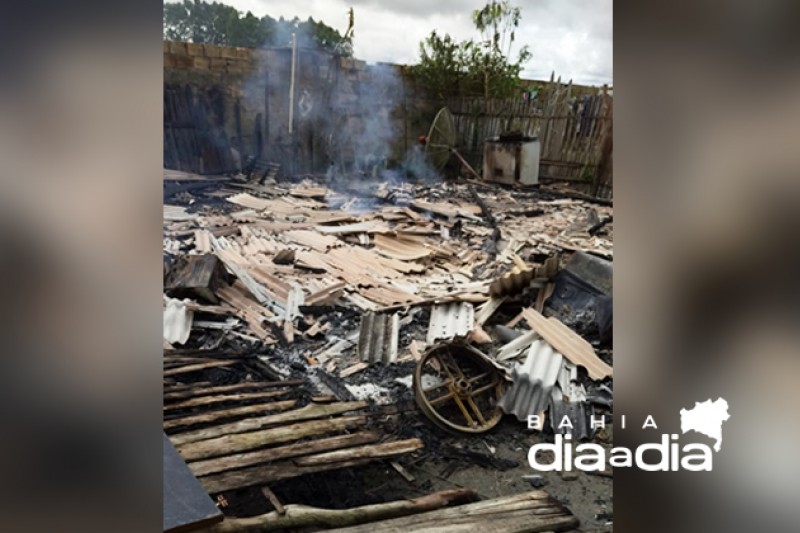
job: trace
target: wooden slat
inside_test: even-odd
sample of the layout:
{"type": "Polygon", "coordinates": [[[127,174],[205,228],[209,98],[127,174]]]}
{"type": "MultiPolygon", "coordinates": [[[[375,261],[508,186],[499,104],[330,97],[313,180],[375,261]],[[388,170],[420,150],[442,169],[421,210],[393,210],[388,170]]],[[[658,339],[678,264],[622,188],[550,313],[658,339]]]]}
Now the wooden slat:
{"type": "Polygon", "coordinates": [[[163,376],[173,376],[208,369],[233,365],[239,361],[214,361],[197,364],[188,365],[172,369],[164,370],[163,376]]]}
{"type": "Polygon", "coordinates": [[[380,434],[372,431],[323,438],[305,442],[295,443],[279,447],[198,461],[190,463],[190,469],[195,476],[203,476],[242,468],[264,463],[320,452],[324,452],[377,442],[380,438],[380,434]]]}
{"type": "Polygon", "coordinates": [[[199,478],[201,485],[211,494],[242,488],[268,484],[285,479],[331,470],[354,467],[370,463],[370,458],[346,462],[302,467],[295,466],[291,461],[267,465],[263,465],[240,470],[236,470],[199,478]]]}
{"type": "Polygon", "coordinates": [[[167,367],[168,366],[172,367],[183,366],[191,364],[200,364],[208,362],[208,360],[203,358],[183,357],[179,357],[165,357],[163,360],[163,366],[167,367]]]}
{"type": "Polygon", "coordinates": [[[268,426],[314,419],[363,409],[368,406],[368,402],[341,402],[326,405],[310,404],[295,410],[259,417],[250,418],[240,421],[182,433],[171,435],[171,440],[176,446],[218,437],[229,434],[243,433],[258,430],[268,426]]]}
{"type": "Polygon", "coordinates": [[[287,410],[293,408],[297,403],[296,399],[277,402],[270,402],[254,405],[233,408],[213,411],[201,414],[187,416],[166,420],[163,424],[164,429],[168,429],[205,423],[210,423],[218,420],[237,417],[254,414],[262,414],[270,412],[287,410]]]}
{"type": "Polygon", "coordinates": [[[302,457],[295,460],[295,464],[303,466],[326,464],[365,458],[379,458],[388,457],[405,453],[409,453],[421,449],[423,446],[422,440],[416,438],[390,442],[379,444],[359,447],[359,448],[331,451],[307,457],[302,457]]]}
{"type": "Polygon", "coordinates": [[[194,387],[194,383],[186,386],[182,390],[167,392],[163,396],[164,400],[168,400],[185,399],[193,397],[243,390],[265,388],[269,388],[281,386],[294,386],[301,385],[305,382],[301,380],[295,380],[291,381],[252,382],[246,382],[228,385],[208,387],[202,386],[194,387]]]}
{"type": "MultiPolygon", "coordinates": [[[[280,480],[323,471],[362,465],[379,458],[394,456],[408,453],[408,447],[399,448],[393,447],[394,443],[386,443],[382,445],[344,450],[350,452],[351,459],[343,461],[312,464],[301,466],[297,464],[297,460],[258,466],[207,476],[199,477],[200,482],[209,493],[215,493],[250,486],[267,484],[280,480]],[[369,453],[358,451],[369,447],[369,453]]],[[[322,454],[306,456],[304,460],[314,462],[316,456],[325,456],[335,452],[326,452],[322,454]]]]}
{"type": "Polygon", "coordinates": [[[324,420],[316,420],[245,433],[235,434],[186,444],[176,447],[185,460],[189,461],[201,459],[254,449],[296,440],[306,437],[350,429],[364,425],[367,421],[367,416],[349,416],[324,420]]]}
{"type": "Polygon", "coordinates": [[[183,383],[175,384],[169,383],[165,383],[164,386],[165,393],[169,394],[172,393],[180,393],[191,389],[194,387],[203,387],[211,385],[211,382],[207,382],[183,383]]]}
{"type": "Polygon", "coordinates": [[[554,79],[541,90],[534,101],[526,101],[516,97],[506,100],[475,98],[453,98],[447,104],[452,111],[459,138],[460,151],[472,165],[479,167],[482,157],[484,140],[508,130],[511,125],[525,134],[537,136],[540,140],[542,167],[542,175],[557,172],[549,177],[574,181],[582,179],[585,172],[597,173],[596,164],[603,142],[602,131],[606,130],[605,123],[612,120],[608,110],[613,102],[605,86],[601,95],[596,88],[574,86],[571,81],[563,84],[560,78],[554,79]],[[573,110],[572,99],[576,97],[583,107],[573,110]],[[543,161],[557,161],[556,166],[551,166],[543,161]]]}
{"type": "Polygon", "coordinates": [[[291,391],[288,389],[281,389],[264,392],[255,392],[231,394],[204,396],[193,398],[182,402],[165,405],[163,411],[170,411],[201,406],[217,404],[218,403],[249,401],[259,399],[269,398],[283,395],[291,391]]]}

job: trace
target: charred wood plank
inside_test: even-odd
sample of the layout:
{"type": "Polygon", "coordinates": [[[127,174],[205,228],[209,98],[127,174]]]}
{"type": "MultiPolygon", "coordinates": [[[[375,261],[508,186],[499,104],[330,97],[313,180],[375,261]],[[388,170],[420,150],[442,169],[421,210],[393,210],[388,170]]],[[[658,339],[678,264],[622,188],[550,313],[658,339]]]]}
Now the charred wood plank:
{"type": "Polygon", "coordinates": [[[297,400],[286,400],[288,401],[270,402],[260,404],[213,411],[201,414],[181,417],[170,419],[163,422],[164,429],[173,429],[177,427],[181,427],[213,422],[219,420],[229,418],[234,418],[254,414],[263,414],[268,412],[289,410],[297,404],[297,400]]]}
{"type": "Polygon", "coordinates": [[[209,529],[209,533],[248,533],[310,527],[342,527],[431,511],[455,504],[460,504],[475,501],[478,497],[472,489],[452,489],[438,492],[418,498],[375,504],[340,510],[324,509],[292,504],[284,506],[284,512],[277,511],[249,518],[229,518],[209,529]]]}
{"type": "Polygon", "coordinates": [[[327,452],[312,456],[299,458],[294,461],[297,465],[303,466],[334,463],[353,460],[356,459],[369,458],[373,459],[393,456],[401,454],[413,452],[422,448],[423,444],[419,437],[405,440],[390,442],[380,444],[364,446],[357,448],[327,452]]]}
{"type": "Polygon", "coordinates": [[[310,404],[295,410],[259,417],[250,418],[236,422],[214,426],[207,428],[172,435],[171,439],[175,446],[218,437],[230,434],[243,433],[258,430],[270,426],[325,417],[363,409],[368,406],[368,402],[342,402],[326,405],[310,404]]]}
{"type": "Polygon", "coordinates": [[[344,452],[351,452],[348,460],[333,462],[316,463],[315,457],[330,457],[331,452],[306,456],[302,459],[315,464],[300,465],[297,460],[252,467],[209,476],[200,477],[200,482],[211,494],[248,486],[268,484],[275,481],[323,471],[362,465],[377,459],[408,453],[410,446],[398,447],[393,447],[394,442],[385,444],[347,450],[344,452]],[[365,448],[370,448],[365,452],[358,452],[365,448]]]}
{"type": "Polygon", "coordinates": [[[180,390],[171,390],[163,395],[164,400],[173,400],[186,399],[194,397],[236,391],[263,388],[270,388],[282,386],[294,386],[301,385],[305,382],[301,380],[296,380],[292,381],[247,382],[234,384],[210,387],[202,386],[195,387],[193,383],[180,390]]]}
{"type": "Polygon", "coordinates": [[[190,461],[244,451],[297,440],[307,437],[346,430],[365,425],[367,421],[367,416],[349,416],[324,420],[315,420],[251,432],[228,435],[216,438],[186,444],[176,447],[185,460],[190,461]]]}
{"type": "Polygon", "coordinates": [[[189,373],[212,368],[225,367],[237,363],[234,359],[230,361],[214,361],[197,364],[192,364],[175,368],[168,369],[163,372],[164,377],[189,373]]]}
{"type": "Polygon", "coordinates": [[[211,361],[207,363],[200,363],[193,365],[187,365],[176,368],[171,368],[167,370],[164,370],[163,376],[176,376],[180,374],[187,374],[191,372],[196,372],[200,370],[206,370],[210,368],[217,368],[225,366],[229,366],[238,362],[239,361],[211,361]]]}
{"type": "Polygon", "coordinates": [[[288,389],[281,389],[264,392],[256,392],[218,395],[202,396],[186,400],[181,402],[165,405],[163,411],[170,411],[229,402],[238,402],[275,397],[283,395],[290,391],[288,389]]]}
{"type": "Polygon", "coordinates": [[[191,471],[197,476],[203,476],[281,460],[320,452],[328,452],[335,450],[377,442],[381,438],[379,433],[371,431],[345,435],[322,438],[306,442],[295,443],[279,447],[193,462],[190,466],[191,471]]]}

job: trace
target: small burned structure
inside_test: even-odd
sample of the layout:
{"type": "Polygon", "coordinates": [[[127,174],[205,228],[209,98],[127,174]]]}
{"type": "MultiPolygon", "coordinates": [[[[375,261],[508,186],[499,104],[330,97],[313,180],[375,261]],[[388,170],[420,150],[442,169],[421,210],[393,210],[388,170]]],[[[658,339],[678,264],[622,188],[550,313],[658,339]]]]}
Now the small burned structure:
{"type": "Polygon", "coordinates": [[[483,163],[483,180],[507,184],[536,185],[539,181],[540,144],[538,137],[526,136],[516,132],[503,134],[499,136],[487,139],[484,144],[483,163]]]}

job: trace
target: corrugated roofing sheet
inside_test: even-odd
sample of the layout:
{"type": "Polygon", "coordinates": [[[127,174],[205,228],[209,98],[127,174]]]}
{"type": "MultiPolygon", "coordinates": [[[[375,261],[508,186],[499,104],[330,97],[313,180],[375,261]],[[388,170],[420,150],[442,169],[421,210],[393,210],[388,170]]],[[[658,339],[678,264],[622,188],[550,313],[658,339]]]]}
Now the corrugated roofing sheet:
{"type": "Polygon", "coordinates": [[[512,372],[512,378],[513,384],[503,397],[499,404],[504,412],[515,415],[518,420],[523,421],[530,415],[536,414],[546,409],[551,402],[551,392],[557,381],[562,370],[564,357],[543,340],[535,340],[530,345],[524,363],[516,366],[512,372]]]}
{"type": "Polygon", "coordinates": [[[422,259],[431,255],[431,251],[424,246],[413,241],[385,235],[376,234],[374,238],[374,244],[377,252],[388,257],[400,260],[410,261],[422,259]]]}
{"type": "Polygon", "coordinates": [[[430,346],[439,340],[450,340],[459,337],[466,337],[474,328],[474,309],[473,305],[467,302],[455,302],[434,306],[431,312],[431,316],[428,331],[427,342],[430,346]]]}
{"type": "Polygon", "coordinates": [[[546,318],[533,308],[523,309],[523,315],[527,323],[549,343],[573,363],[585,367],[590,377],[595,380],[601,380],[613,374],[613,369],[598,357],[591,345],[580,336],[554,317],[546,318]]]}
{"type": "Polygon", "coordinates": [[[184,206],[163,205],[163,221],[184,221],[196,219],[199,216],[195,213],[189,213],[184,206]]]}
{"type": "Polygon", "coordinates": [[[357,233],[385,233],[390,231],[389,226],[382,222],[373,220],[341,225],[318,225],[313,228],[320,233],[337,235],[357,233]]]}
{"type": "Polygon", "coordinates": [[[379,314],[368,312],[362,316],[358,346],[358,353],[360,360],[370,363],[382,362],[386,364],[395,362],[398,354],[399,326],[399,314],[379,314]]]}
{"type": "Polygon", "coordinates": [[[268,208],[271,204],[271,201],[255,197],[247,193],[241,193],[228,197],[227,201],[241,206],[253,209],[262,210],[268,208]]]}
{"type": "Polygon", "coordinates": [[[166,341],[172,344],[176,343],[180,344],[184,344],[189,338],[193,321],[193,312],[187,308],[185,301],[170,298],[166,298],[163,314],[163,336],[166,341]]]}

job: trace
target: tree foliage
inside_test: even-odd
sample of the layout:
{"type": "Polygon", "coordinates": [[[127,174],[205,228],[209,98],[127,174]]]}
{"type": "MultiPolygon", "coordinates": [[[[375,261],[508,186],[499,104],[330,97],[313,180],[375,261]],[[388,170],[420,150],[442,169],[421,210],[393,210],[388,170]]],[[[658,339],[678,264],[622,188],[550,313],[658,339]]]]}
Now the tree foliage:
{"type": "Polygon", "coordinates": [[[277,20],[267,15],[260,18],[249,12],[243,14],[233,7],[215,1],[208,3],[203,0],[185,0],[179,3],[164,3],[164,38],[171,40],[254,48],[276,46],[285,46],[291,43],[292,32],[296,34],[299,46],[326,49],[352,56],[352,30],[353,18],[352,9],[349,15],[349,26],[347,35],[343,36],[335,29],[310,17],[305,22],[296,17],[289,21],[282,17],[277,20]]]}
{"type": "Polygon", "coordinates": [[[483,8],[473,11],[471,18],[480,37],[458,42],[447,35],[441,36],[434,30],[420,45],[420,62],[414,66],[414,71],[420,81],[438,97],[443,98],[452,95],[481,95],[485,97],[505,98],[514,94],[519,87],[520,73],[525,63],[530,60],[531,54],[527,46],[520,47],[513,59],[512,55],[516,34],[521,18],[521,9],[512,5],[506,0],[490,0],[483,8]]]}

